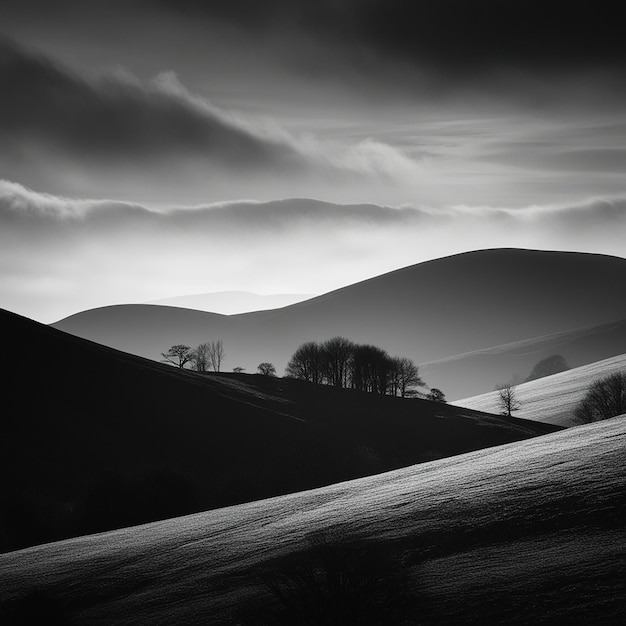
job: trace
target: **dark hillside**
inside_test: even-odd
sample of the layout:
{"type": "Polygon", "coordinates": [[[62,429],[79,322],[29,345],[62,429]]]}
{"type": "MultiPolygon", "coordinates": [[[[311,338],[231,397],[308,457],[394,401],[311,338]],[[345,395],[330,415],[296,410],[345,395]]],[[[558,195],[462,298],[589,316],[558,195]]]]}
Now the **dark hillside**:
{"type": "Polygon", "coordinates": [[[320,386],[293,380],[236,374],[201,375],[113,350],[7,312],[0,312],[1,339],[11,357],[2,382],[3,406],[0,460],[4,503],[0,538],[4,550],[70,535],[96,531],[310,488],[406,465],[551,432],[557,428],[419,400],[406,400],[320,386]]]}

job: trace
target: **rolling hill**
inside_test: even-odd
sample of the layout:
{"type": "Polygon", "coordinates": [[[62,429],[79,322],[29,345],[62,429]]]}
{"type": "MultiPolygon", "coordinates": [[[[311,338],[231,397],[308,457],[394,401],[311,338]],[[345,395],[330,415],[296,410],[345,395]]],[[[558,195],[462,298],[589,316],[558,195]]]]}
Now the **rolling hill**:
{"type": "Polygon", "coordinates": [[[314,297],[314,294],[259,294],[241,291],[223,291],[211,293],[177,296],[155,300],[145,303],[167,306],[173,306],[229,315],[239,313],[274,309],[286,306],[314,297]]]}
{"type": "Polygon", "coordinates": [[[448,400],[468,397],[479,393],[492,391],[496,385],[513,380],[525,380],[535,365],[544,359],[557,354],[563,356],[570,369],[619,355],[626,350],[626,319],[614,322],[552,334],[545,336],[492,347],[420,365],[421,376],[433,387],[445,389],[448,400]]]}
{"type": "Polygon", "coordinates": [[[0,311],[0,337],[12,360],[3,377],[0,463],[3,506],[0,510],[0,548],[5,550],[63,537],[292,492],[553,431],[556,427],[495,416],[426,401],[378,396],[290,380],[246,374],[203,375],[134,356],[75,337],[8,312],[0,311]]]}
{"type": "MultiPolygon", "coordinates": [[[[474,351],[560,332],[626,319],[626,292],[616,288],[626,277],[626,259],[590,254],[507,249],[470,252],[414,265],[278,310],[226,316],[176,308],[142,305],[122,305],[90,310],[71,316],[53,324],[55,328],[131,353],[155,359],[172,344],[183,343],[193,346],[210,339],[223,339],[229,368],[240,366],[252,372],[261,361],[271,361],[281,372],[297,347],[307,340],[321,341],[340,334],[358,343],[372,343],[395,355],[409,357],[417,363],[427,363],[474,351]]],[[[598,359],[615,354],[601,354],[598,359]]]]}
{"type": "Polygon", "coordinates": [[[37,547],[0,556],[0,594],[4,599],[5,615],[22,616],[45,615],[86,626],[196,624],[459,624],[620,624],[626,620],[625,552],[626,480],[623,453],[626,442],[625,416],[536,438],[300,493],[112,532],[37,547]]]}
{"type": "MultiPolygon", "coordinates": [[[[582,399],[590,385],[596,380],[618,372],[626,372],[626,353],[618,356],[521,384],[516,386],[516,396],[521,406],[514,414],[520,418],[539,421],[567,427],[578,424],[574,416],[575,408],[582,399]]],[[[454,405],[485,411],[500,412],[496,391],[456,401],[454,405]]]]}

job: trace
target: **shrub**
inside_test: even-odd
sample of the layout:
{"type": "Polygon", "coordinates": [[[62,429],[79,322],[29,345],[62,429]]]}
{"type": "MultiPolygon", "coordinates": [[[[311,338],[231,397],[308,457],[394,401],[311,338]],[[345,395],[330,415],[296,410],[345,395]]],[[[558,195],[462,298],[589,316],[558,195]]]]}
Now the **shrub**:
{"type": "Polygon", "coordinates": [[[587,392],[575,410],[575,416],[580,423],[588,423],[603,420],[626,413],[626,372],[618,372],[604,378],[596,380],[589,388],[587,392]]]}

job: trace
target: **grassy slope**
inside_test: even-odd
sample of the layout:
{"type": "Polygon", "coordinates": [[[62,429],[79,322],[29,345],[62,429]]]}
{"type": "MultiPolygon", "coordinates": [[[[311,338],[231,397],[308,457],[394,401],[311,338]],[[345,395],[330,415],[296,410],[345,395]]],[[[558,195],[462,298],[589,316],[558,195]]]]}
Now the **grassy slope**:
{"type": "MultiPolygon", "coordinates": [[[[414,265],[278,310],[232,316],[225,316],[170,307],[132,305],[108,307],[83,312],[55,323],[53,327],[141,356],[158,359],[160,353],[173,344],[182,342],[192,346],[211,339],[223,339],[227,355],[227,368],[242,366],[253,372],[260,361],[271,361],[281,372],[298,345],[308,340],[318,341],[341,335],[358,342],[378,345],[392,354],[411,358],[417,363],[425,363],[472,351],[558,332],[611,322],[626,317],[626,292],[616,289],[626,274],[626,259],[590,254],[501,249],[470,252],[414,265]]],[[[430,384],[447,390],[444,382],[426,380],[430,384]]],[[[615,354],[601,354],[595,360],[615,354]]]]}
{"type": "Polygon", "coordinates": [[[626,442],[626,418],[622,417],[537,438],[306,492],[95,536],[90,536],[0,556],[0,590],[4,598],[15,598],[34,585],[81,625],[134,625],[262,623],[272,601],[257,575],[259,566],[281,566],[287,556],[308,550],[307,538],[320,531],[358,540],[362,545],[382,541],[383,550],[404,562],[419,623],[446,624],[526,624],[545,623],[618,624],[626,620],[626,528],[626,470],[623,453],[626,442]],[[254,617],[241,622],[241,614],[254,617]]]}
{"type": "MultiPolygon", "coordinates": [[[[620,371],[626,371],[626,354],[621,355],[521,384],[516,387],[516,394],[521,406],[514,414],[520,418],[545,422],[563,426],[571,426],[576,425],[574,410],[585,394],[589,386],[596,380],[620,371]]],[[[497,392],[496,391],[456,401],[455,405],[484,411],[499,412],[497,392]]]]}
{"type": "Polygon", "coordinates": [[[196,496],[193,510],[201,510],[309,488],[471,450],[552,432],[556,427],[484,414],[425,401],[376,396],[289,380],[251,375],[218,375],[204,376],[122,353],[55,330],[10,313],[0,312],[1,339],[13,359],[3,381],[3,435],[0,441],[0,475],[5,507],[0,512],[0,549],[8,549],[83,532],[85,527],[76,525],[82,504],[104,474],[112,471],[124,484],[109,480],[106,493],[122,508],[128,504],[116,498],[129,480],[143,480],[148,472],[168,470],[190,483],[196,496]]]}

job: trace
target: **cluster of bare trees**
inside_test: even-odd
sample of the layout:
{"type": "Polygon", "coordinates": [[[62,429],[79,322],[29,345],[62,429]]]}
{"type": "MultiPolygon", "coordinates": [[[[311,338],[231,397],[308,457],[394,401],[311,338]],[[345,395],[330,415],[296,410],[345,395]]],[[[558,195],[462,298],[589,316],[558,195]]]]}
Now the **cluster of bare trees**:
{"type": "Polygon", "coordinates": [[[183,369],[188,362],[193,369],[200,372],[205,372],[212,371],[219,372],[225,356],[222,339],[209,342],[206,342],[199,345],[194,349],[184,344],[178,344],[171,346],[167,352],[161,354],[164,362],[171,363],[183,369]]]}
{"type": "Polygon", "coordinates": [[[343,337],[335,337],[324,342],[320,343],[310,341],[300,345],[291,358],[286,369],[287,376],[304,380],[319,384],[327,384],[343,388],[352,388],[358,390],[403,397],[414,395],[416,387],[425,386],[419,375],[418,367],[408,358],[392,357],[384,350],[375,346],[356,344],[343,337]]]}

